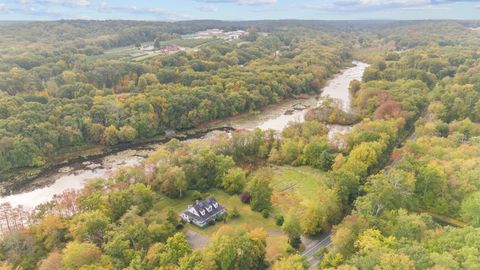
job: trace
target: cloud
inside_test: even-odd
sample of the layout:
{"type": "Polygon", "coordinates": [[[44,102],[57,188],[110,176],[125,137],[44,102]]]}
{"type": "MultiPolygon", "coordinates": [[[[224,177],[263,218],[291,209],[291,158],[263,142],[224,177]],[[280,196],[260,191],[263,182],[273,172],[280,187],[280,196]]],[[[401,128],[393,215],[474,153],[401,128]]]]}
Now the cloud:
{"type": "Polygon", "coordinates": [[[191,19],[191,17],[177,14],[161,8],[151,7],[146,8],[144,7],[138,7],[134,5],[112,5],[104,2],[100,4],[93,7],[100,12],[108,12],[106,13],[115,12],[130,13],[142,15],[149,15],[155,17],[155,19],[170,20],[180,20],[191,19]]]}
{"type": "Polygon", "coordinates": [[[204,5],[198,6],[196,7],[199,11],[204,12],[215,12],[219,9],[215,6],[210,4],[206,4],[204,5]]]}
{"type": "Polygon", "coordinates": [[[91,3],[87,0],[17,0],[17,3],[25,6],[42,5],[54,5],[72,7],[87,7],[91,5],[91,3]]]}
{"type": "Polygon", "coordinates": [[[225,4],[227,3],[252,6],[262,5],[266,5],[273,4],[277,3],[277,0],[195,0],[195,1],[203,3],[210,3],[225,4]]]}
{"type": "Polygon", "coordinates": [[[40,17],[54,19],[58,19],[63,17],[64,13],[54,9],[43,7],[39,7],[24,5],[19,5],[15,6],[4,4],[0,4],[0,10],[5,14],[18,14],[27,15],[35,17],[40,17]]]}
{"type": "Polygon", "coordinates": [[[435,6],[454,3],[465,2],[478,2],[478,0],[337,0],[330,3],[326,3],[323,1],[312,2],[304,4],[301,7],[305,9],[313,9],[334,12],[346,12],[359,11],[357,12],[394,9],[401,10],[412,10],[437,9],[435,6]]]}
{"type": "Polygon", "coordinates": [[[5,6],[0,9],[5,13],[14,14],[18,14],[55,19],[66,18],[71,19],[76,18],[80,18],[90,12],[95,11],[99,13],[109,14],[113,14],[117,17],[122,18],[126,18],[125,12],[131,18],[131,14],[133,14],[137,17],[145,19],[145,15],[153,19],[170,21],[192,19],[190,16],[182,15],[177,14],[164,9],[152,6],[146,7],[138,7],[135,5],[123,5],[111,4],[107,2],[98,3],[97,1],[85,0],[7,0],[8,2],[5,6]],[[119,15],[114,13],[123,13],[119,15]]]}

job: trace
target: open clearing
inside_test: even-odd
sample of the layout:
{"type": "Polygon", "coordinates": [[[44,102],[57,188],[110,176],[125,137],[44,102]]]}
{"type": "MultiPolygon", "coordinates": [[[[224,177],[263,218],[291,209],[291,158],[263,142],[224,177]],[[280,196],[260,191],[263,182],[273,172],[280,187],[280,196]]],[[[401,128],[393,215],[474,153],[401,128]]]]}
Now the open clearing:
{"type": "Polygon", "coordinates": [[[291,208],[296,209],[302,209],[302,205],[305,199],[314,197],[320,189],[325,187],[325,173],[317,169],[309,167],[274,166],[271,168],[274,172],[272,185],[273,189],[272,202],[277,211],[279,211],[284,214],[288,212],[291,208]]]}
{"type": "MultiPolygon", "coordinates": [[[[94,57],[98,57],[113,60],[143,61],[161,55],[154,51],[142,51],[134,46],[127,46],[125,47],[120,47],[107,50],[101,55],[94,57]]],[[[212,38],[207,39],[176,39],[160,42],[161,46],[177,45],[188,49],[201,48],[218,42],[222,42],[224,40],[212,38]]],[[[144,43],[143,46],[153,45],[153,43],[144,43]]]]}
{"type": "MultiPolygon", "coordinates": [[[[267,234],[267,259],[271,261],[275,260],[278,256],[285,255],[285,248],[287,244],[287,236],[283,234],[280,227],[275,224],[275,216],[279,214],[286,214],[291,207],[301,207],[304,198],[310,198],[315,195],[318,190],[323,187],[325,178],[323,172],[309,167],[273,166],[272,168],[275,172],[272,182],[273,194],[272,199],[274,208],[269,218],[263,218],[260,213],[252,211],[249,205],[241,202],[238,195],[230,195],[219,189],[213,189],[205,195],[215,196],[219,203],[223,205],[228,211],[237,208],[240,215],[238,218],[207,227],[201,228],[191,224],[186,224],[185,229],[191,239],[188,239],[193,243],[205,243],[223,226],[227,226],[238,229],[263,228],[267,234]]],[[[173,209],[177,214],[186,209],[186,207],[194,202],[192,191],[188,191],[184,197],[180,199],[173,199],[163,196],[159,198],[154,206],[153,211],[165,214],[169,209],[173,209]]],[[[196,247],[201,247],[205,244],[196,244],[196,247]]]]}

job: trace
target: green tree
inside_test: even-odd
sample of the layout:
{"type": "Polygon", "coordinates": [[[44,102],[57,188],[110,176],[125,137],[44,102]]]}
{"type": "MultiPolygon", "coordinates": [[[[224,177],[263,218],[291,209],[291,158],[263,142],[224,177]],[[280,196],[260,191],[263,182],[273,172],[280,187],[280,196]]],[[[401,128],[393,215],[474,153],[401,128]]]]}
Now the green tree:
{"type": "Polygon", "coordinates": [[[111,125],[106,128],[104,132],[105,143],[108,145],[114,145],[118,143],[119,141],[119,132],[117,128],[115,126],[111,125]]]}
{"type": "Polygon", "coordinates": [[[246,180],[246,176],[244,171],[240,168],[231,168],[233,169],[229,169],[227,173],[223,179],[222,184],[223,189],[229,193],[231,194],[240,193],[243,189],[245,185],[246,180]]]}
{"type": "Polygon", "coordinates": [[[471,225],[475,227],[480,227],[480,191],[479,193],[478,191],[471,194],[463,200],[461,207],[461,210],[462,218],[466,221],[471,225]]]}
{"type": "Polygon", "coordinates": [[[306,234],[314,235],[322,231],[327,231],[332,224],[337,221],[340,215],[340,207],[338,198],[335,191],[330,189],[324,189],[326,190],[321,190],[317,196],[308,200],[303,219],[303,229],[306,234]]]}
{"type": "Polygon", "coordinates": [[[260,230],[254,230],[249,232],[230,230],[226,232],[224,231],[219,233],[213,238],[212,242],[208,247],[208,252],[212,252],[217,268],[223,270],[261,269],[265,268],[266,243],[265,236],[265,232],[260,230]]]}
{"type": "Polygon", "coordinates": [[[88,241],[95,244],[99,246],[104,242],[105,233],[110,222],[109,218],[102,213],[102,212],[98,210],[88,211],[77,215],[72,219],[70,227],[70,231],[72,235],[76,240],[81,241],[88,241]]]}
{"type": "Polygon", "coordinates": [[[82,266],[85,266],[99,262],[100,257],[102,254],[101,250],[93,244],[89,243],[85,243],[74,241],[68,244],[63,251],[63,264],[66,270],[76,270],[82,268],[82,266]]]}
{"type": "Polygon", "coordinates": [[[251,200],[250,202],[251,208],[255,211],[261,211],[265,209],[271,209],[271,202],[272,188],[270,187],[271,177],[271,172],[266,169],[262,169],[262,170],[255,172],[249,181],[248,190],[251,196],[251,200]]]}
{"type": "Polygon", "coordinates": [[[411,173],[396,169],[392,169],[387,172],[381,172],[369,178],[369,180],[365,186],[366,195],[358,198],[355,204],[358,211],[365,215],[377,216],[387,210],[394,210],[400,208],[410,209],[416,204],[414,195],[415,183],[415,178],[413,173],[411,173]]]}
{"type": "Polygon", "coordinates": [[[289,238],[289,242],[294,248],[298,248],[298,247],[301,242],[300,238],[302,229],[298,217],[292,212],[290,212],[285,218],[282,228],[287,234],[289,238]]]}
{"type": "Polygon", "coordinates": [[[124,142],[132,142],[136,139],[137,135],[137,131],[132,127],[128,125],[121,127],[119,131],[118,132],[118,137],[119,141],[124,142]]]}
{"type": "Polygon", "coordinates": [[[272,270],[287,270],[285,269],[292,270],[307,270],[310,266],[308,262],[305,257],[300,256],[302,255],[294,254],[296,255],[291,255],[287,257],[282,258],[274,263],[272,267],[272,270]]]}
{"type": "Polygon", "coordinates": [[[161,180],[160,188],[163,193],[167,194],[167,196],[174,198],[178,197],[182,197],[187,189],[188,185],[184,171],[181,167],[175,166],[168,168],[161,177],[160,182],[161,180]]]}

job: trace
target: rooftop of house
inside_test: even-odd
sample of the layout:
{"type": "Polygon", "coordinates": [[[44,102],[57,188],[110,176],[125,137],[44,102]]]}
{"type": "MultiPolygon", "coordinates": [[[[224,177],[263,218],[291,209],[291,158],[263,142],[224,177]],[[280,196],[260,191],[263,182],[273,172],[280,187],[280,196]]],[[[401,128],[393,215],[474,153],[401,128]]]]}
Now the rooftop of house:
{"type": "Polygon", "coordinates": [[[210,197],[203,201],[199,202],[197,201],[195,205],[191,205],[182,213],[192,218],[199,220],[208,220],[208,219],[224,209],[213,197],[210,197]]]}

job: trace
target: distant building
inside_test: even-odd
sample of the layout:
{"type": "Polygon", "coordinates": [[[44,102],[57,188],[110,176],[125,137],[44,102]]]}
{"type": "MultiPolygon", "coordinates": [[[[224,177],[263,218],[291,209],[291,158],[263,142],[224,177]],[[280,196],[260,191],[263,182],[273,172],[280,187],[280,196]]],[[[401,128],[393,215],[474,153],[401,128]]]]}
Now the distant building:
{"type": "Polygon", "coordinates": [[[154,51],[155,49],[156,48],[152,45],[150,45],[145,47],[143,46],[142,45],[141,50],[144,51],[154,51]]]}
{"type": "Polygon", "coordinates": [[[184,51],[186,49],[183,47],[181,47],[177,45],[173,44],[168,46],[167,46],[159,50],[160,54],[166,54],[175,53],[180,51],[184,51]]]}
{"type": "Polygon", "coordinates": [[[225,208],[218,203],[213,197],[211,197],[201,202],[196,201],[195,205],[189,205],[185,211],[180,214],[180,216],[184,221],[192,223],[200,227],[204,227],[208,224],[209,220],[215,220],[219,216],[225,213],[225,208]]]}
{"type": "Polygon", "coordinates": [[[241,30],[236,30],[238,31],[227,32],[225,33],[228,39],[238,39],[243,36],[248,34],[248,32],[241,30]]]}
{"type": "Polygon", "coordinates": [[[206,39],[215,37],[227,40],[239,39],[242,36],[248,34],[248,32],[241,30],[226,32],[224,30],[218,29],[208,29],[204,31],[200,31],[193,34],[184,36],[184,38],[191,39],[206,39]]]}

